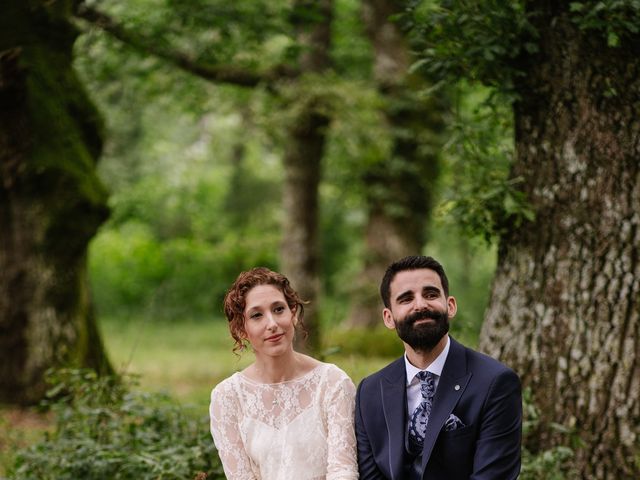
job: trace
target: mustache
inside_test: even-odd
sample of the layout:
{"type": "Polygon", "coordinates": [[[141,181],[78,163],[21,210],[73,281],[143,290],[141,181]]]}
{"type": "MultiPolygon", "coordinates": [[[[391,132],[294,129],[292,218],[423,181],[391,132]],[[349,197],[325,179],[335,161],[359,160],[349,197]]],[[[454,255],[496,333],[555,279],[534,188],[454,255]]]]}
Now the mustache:
{"type": "Polygon", "coordinates": [[[432,319],[436,321],[447,319],[447,313],[429,309],[425,309],[413,313],[407,316],[405,320],[406,323],[412,325],[416,322],[420,320],[428,319],[432,319]]]}

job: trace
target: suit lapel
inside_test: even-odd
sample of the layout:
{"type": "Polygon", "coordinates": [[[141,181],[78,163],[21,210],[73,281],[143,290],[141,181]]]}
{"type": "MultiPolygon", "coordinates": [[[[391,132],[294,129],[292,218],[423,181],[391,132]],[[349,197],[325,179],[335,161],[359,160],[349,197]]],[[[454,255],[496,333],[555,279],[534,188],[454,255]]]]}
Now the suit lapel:
{"type": "Polygon", "coordinates": [[[404,358],[400,358],[390,366],[386,376],[380,379],[380,383],[384,416],[387,428],[389,451],[389,459],[388,459],[393,480],[400,480],[402,476],[404,452],[404,448],[406,397],[406,372],[404,362],[404,358]]]}
{"type": "Polygon", "coordinates": [[[464,391],[471,377],[471,372],[467,373],[465,348],[451,337],[450,349],[441,375],[433,402],[433,405],[427,426],[422,456],[422,471],[424,472],[429,459],[438,436],[446,420],[452,412],[464,391]]]}

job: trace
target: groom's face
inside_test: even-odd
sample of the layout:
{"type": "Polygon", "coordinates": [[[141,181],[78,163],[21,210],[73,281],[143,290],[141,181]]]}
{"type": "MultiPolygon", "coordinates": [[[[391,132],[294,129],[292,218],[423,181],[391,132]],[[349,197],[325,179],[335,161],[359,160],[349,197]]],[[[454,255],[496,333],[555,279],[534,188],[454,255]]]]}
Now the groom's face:
{"type": "Polygon", "coordinates": [[[401,271],[394,278],[390,285],[390,308],[385,308],[382,314],[387,328],[394,328],[401,339],[415,350],[421,351],[433,349],[449,330],[449,319],[456,314],[456,305],[455,298],[445,296],[439,276],[435,271],[428,269],[401,271]]]}

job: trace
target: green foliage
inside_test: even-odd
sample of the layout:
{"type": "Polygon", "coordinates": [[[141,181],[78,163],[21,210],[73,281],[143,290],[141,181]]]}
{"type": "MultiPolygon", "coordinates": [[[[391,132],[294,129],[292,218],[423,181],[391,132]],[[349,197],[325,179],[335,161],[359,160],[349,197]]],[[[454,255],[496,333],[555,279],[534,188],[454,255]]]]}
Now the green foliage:
{"type": "Polygon", "coordinates": [[[371,328],[352,328],[346,329],[338,326],[329,330],[324,333],[322,338],[323,348],[326,354],[340,353],[342,355],[360,355],[366,357],[384,357],[395,358],[400,356],[404,351],[402,343],[394,332],[381,325],[379,327],[371,328]]]}
{"type": "Polygon", "coordinates": [[[197,317],[218,311],[222,296],[239,271],[257,265],[276,267],[279,241],[279,213],[281,172],[259,129],[253,125],[252,110],[244,95],[224,89],[216,89],[175,72],[162,70],[145,60],[148,71],[136,63],[137,56],[115,50],[109,42],[86,39],[79,50],[77,66],[85,77],[105,114],[110,135],[100,173],[113,190],[111,219],[92,243],[90,254],[90,273],[99,313],[106,315],[139,314],[166,317],[184,316],[197,317]],[[174,85],[180,85],[172,96],[165,93],[174,85]],[[114,74],[125,81],[113,81],[114,74]]]}
{"type": "Polygon", "coordinates": [[[54,431],[46,435],[44,440],[18,452],[14,469],[11,473],[14,478],[39,480],[170,479],[182,480],[196,477],[197,472],[206,472],[208,480],[225,479],[209,432],[207,418],[195,418],[164,395],[139,393],[131,389],[131,385],[120,378],[108,377],[98,378],[92,371],[64,370],[50,374],[49,380],[53,386],[47,395],[47,405],[55,412],[56,422],[54,431]]]}
{"type": "MultiPolygon", "coordinates": [[[[371,51],[363,34],[358,1],[340,0],[336,6],[333,54],[339,74],[313,75],[279,84],[273,90],[225,88],[179,73],[152,56],[130,49],[96,30],[89,30],[78,42],[76,66],[105,114],[110,135],[101,169],[102,176],[112,188],[112,219],[92,245],[90,269],[99,310],[108,316],[131,310],[147,311],[154,315],[195,317],[217,310],[222,293],[239,270],[260,264],[277,268],[281,221],[280,190],[282,171],[279,159],[287,139],[287,127],[308,103],[334,118],[324,166],[328,176],[321,189],[322,215],[323,283],[331,295],[339,289],[343,272],[353,266],[359,245],[358,228],[363,221],[360,192],[349,191],[359,164],[383,157],[388,142],[377,112],[379,97],[366,79],[370,73],[371,51]],[[142,254],[140,261],[130,257],[142,254]]],[[[162,50],[176,50],[205,65],[229,64],[257,71],[295,57],[292,20],[314,21],[313,11],[291,9],[291,2],[235,2],[190,0],[186,2],[151,0],[90,2],[113,17],[138,38],[150,39],[162,50]]]]}
{"type": "MultiPolygon", "coordinates": [[[[564,480],[570,472],[567,463],[573,455],[575,448],[579,448],[579,443],[573,440],[573,447],[560,445],[550,449],[534,453],[525,448],[522,449],[522,465],[520,478],[523,480],[564,480]]],[[[526,444],[526,439],[527,435],[540,426],[539,411],[533,402],[530,388],[523,391],[523,437],[526,444]]],[[[559,425],[551,425],[551,428],[559,429],[568,435],[569,441],[571,432],[564,431],[559,425]]]]}
{"type": "Polygon", "coordinates": [[[430,240],[423,250],[424,254],[432,256],[440,261],[444,267],[449,281],[450,294],[456,298],[457,304],[457,314],[451,322],[451,334],[464,344],[473,347],[477,345],[485,311],[489,300],[492,278],[495,270],[496,256],[495,246],[489,245],[480,238],[472,238],[467,235],[461,235],[459,226],[447,219],[437,218],[434,222],[430,240]]]}
{"type": "Polygon", "coordinates": [[[534,219],[535,214],[523,193],[519,189],[522,179],[510,177],[510,168],[514,155],[513,133],[508,106],[479,89],[460,89],[461,104],[451,128],[451,137],[445,148],[448,169],[443,203],[439,207],[437,214],[440,218],[447,219],[471,236],[479,236],[489,242],[503,233],[534,219]]]}
{"type": "MultiPolygon", "coordinates": [[[[324,75],[311,75],[277,86],[275,90],[254,89],[249,92],[230,87],[223,88],[179,72],[151,56],[135,52],[100,32],[91,31],[81,37],[76,50],[76,66],[105,115],[109,135],[100,174],[112,189],[112,218],[90,247],[90,273],[99,312],[106,316],[139,315],[197,318],[218,311],[223,292],[239,271],[258,264],[277,268],[280,237],[282,168],[279,161],[286,139],[286,127],[310,101],[332,118],[323,164],[320,230],[322,281],[327,304],[347,304],[348,283],[359,273],[363,252],[364,199],[372,190],[361,180],[364,169],[407,168],[392,158],[393,136],[416,136],[412,128],[390,133],[383,117],[384,101],[370,81],[371,52],[359,19],[360,5],[354,0],[337,1],[333,51],[336,69],[324,75]]],[[[126,4],[119,0],[107,0],[98,6],[138,33],[185,52],[202,62],[222,63],[228,60],[253,68],[282,60],[291,46],[289,2],[225,2],[137,0],[126,4]]],[[[466,303],[474,314],[470,332],[475,332],[484,301],[466,303]]],[[[472,215],[477,204],[471,201],[457,209],[454,219],[472,215]]],[[[445,209],[453,207],[454,195],[450,195],[445,209]]],[[[427,138],[419,148],[436,143],[427,138]]],[[[482,205],[495,208],[497,202],[486,202],[482,205]]],[[[422,101],[413,96],[407,102],[422,101]]],[[[461,174],[458,180],[471,181],[461,174]]],[[[394,197],[381,191],[383,198],[394,197]]]]}
{"type": "Polygon", "coordinates": [[[215,244],[190,237],[177,237],[161,241],[153,236],[147,225],[137,222],[129,222],[119,227],[105,230],[94,240],[90,252],[90,271],[96,304],[101,314],[144,313],[153,317],[206,316],[219,310],[225,291],[239,272],[257,265],[264,265],[275,269],[278,238],[275,234],[259,236],[254,234],[245,237],[232,231],[215,244]]]}
{"type": "Polygon", "coordinates": [[[230,2],[223,0],[139,0],[133,1],[111,0],[89,0],[87,4],[95,6],[113,17],[128,30],[140,45],[152,45],[155,50],[161,52],[179,52],[186,57],[204,64],[226,64],[247,68],[258,68],[285,61],[290,44],[289,37],[293,34],[287,24],[291,9],[289,2],[256,0],[248,2],[230,2]]]}
{"type": "Polygon", "coordinates": [[[144,224],[130,224],[118,231],[106,230],[94,240],[90,253],[91,274],[93,282],[94,295],[100,310],[107,309],[109,305],[119,305],[125,308],[131,308],[150,293],[154,291],[154,287],[166,277],[168,268],[162,260],[162,248],[153,238],[144,224]]]}
{"type": "Polygon", "coordinates": [[[372,46],[366,36],[362,19],[362,6],[359,0],[334,0],[334,7],[335,14],[332,23],[332,59],[334,68],[342,78],[351,78],[365,80],[370,80],[372,57],[372,46]]]}
{"type": "Polygon", "coordinates": [[[519,478],[522,480],[565,480],[567,477],[565,463],[573,456],[573,452],[570,448],[562,446],[558,446],[534,455],[527,450],[523,448],[521,474],[519,478]]]}
{"type": "Polygon", "coordinates": [[[348,279],[359,273],[361,253],[364,245],[357,240],[360,236],[364,219],[364,215],[353,191],[338,188],[335,184],[325,183],[322,188],[323,207],[320,215],[321,277],[324,296],[321,306],[321,315],[328,323],[335,324],[344,319],[349,300],[347,296],[348,289],[344,287],[348,279]],[[331,308],[331,304],[338,306],[340,313],[336,315],[335,308],[331,308]]]}
{"type": "Polygon", "coordinates": [[[352,82],[341,82],[341,86],[335,90],[336,106],[332,113],[332,126],[327,147],[324,177],[328,183],[351,193],[355,193],[357,199],[362,196],[367,186],[360,181],[353,181],[361,178],[363,170],[377,164],[381,163],[391,155],[391,136],[381,112],[384,106],[384,101],[371,83],[351,81],[352,82]]]}
{"type": "MultiPolygon", "coordinates": [[[[439,78],[457,80],[461,78],[477,81],[512,94],[517,79],[525,74],[523,67],[525,59],[538,53],[540,49],[538,32],[533,25],[539,16],[541,7],[537,7],[536,2],[488,0],[411,0],[406,13],[399,19],[406,29],[410,30],[420,60],[414,64],[413,69],[425,70],[439,78]]],[[[558,16],[565,14],[583,30],[600,34],[610,47],[618,47],[624,39],[637,38],[640,27],[640,0],[592,0],[553,4],[553,15],[558,16]]]]}
{"type": "Polygon", "coordinates": [[[594,1],[570,2],[570,8],[574,22],[583,30],[598,32],[606,36],[608,47],[620,47],[621,40],[637,35],[640,31],[640,0],[598,0],[594,1]]]}
{"type": "Polygon", "coordinates": [[[432,77],[454,79],[466,78],[479,81],[506,91],[511,91],[516,77],[522,74],[517,67],[517,59],[524,55],[537,52],[536,33],[530,23],[523,1],[479,0],[411,0],[406,14],[399,18],[404,27],[410,30],[419,59],[412,68],[427,71],[432,77]]]}

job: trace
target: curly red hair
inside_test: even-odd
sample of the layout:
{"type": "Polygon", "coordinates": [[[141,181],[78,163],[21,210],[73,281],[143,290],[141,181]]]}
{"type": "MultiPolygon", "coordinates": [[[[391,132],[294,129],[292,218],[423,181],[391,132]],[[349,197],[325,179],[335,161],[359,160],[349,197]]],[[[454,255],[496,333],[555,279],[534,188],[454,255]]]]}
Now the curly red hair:
{"type": "Polygon", "coordinates": [[[244,325],[244,312],[246,305],[246,297],[249,291],[258,285],[273,285],[282,292],[289,307],[297,319],[296,328],[300,328],[306,333],[303,326],[304,308],[304,302],[300,298],[297,292],[292,288],[288,279],[283,275],[264,267],[256,267],[248,271],[241,272],[225,295],[224,302],[224,313],[229,323],[229,328],[231,335],[235,342],[233,350],[236,353],[245,347],[244,341],[246,336],[244,325]]]}

